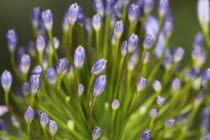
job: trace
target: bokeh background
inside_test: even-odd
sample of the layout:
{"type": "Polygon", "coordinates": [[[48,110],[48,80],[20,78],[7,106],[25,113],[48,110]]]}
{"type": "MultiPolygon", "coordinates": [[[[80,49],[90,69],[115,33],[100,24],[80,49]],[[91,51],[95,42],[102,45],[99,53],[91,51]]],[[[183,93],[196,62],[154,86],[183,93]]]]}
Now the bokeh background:
{"type": "MultiPolygon", "coordinates": [[[[5,69],[10,69],[9,53],[5,41],[5,35],[8,30],[13,28],[17,31],[19,38],[19,45],[23,46],[27,46],[28,42],[31,40],[32,36],[31,24],[30,17],[31,11],[33,7],[39,6],[43,9],[51,9],[54,15],[54,35],[60,39],[61,39],[61,34],[62,30],[61,25],[63,16],[65,12],[68,8],[71,3],[77,2],[83,9],[84,13],[86,17],[91,17],[94,12],[92,6],[93,0],[0,0],[0,74],[5,69]]],[[[175,20],[175,26],[170,44],[171,47],[181,46],[185,48],[186,52],[186,55],[189,55],[192,45],[192,43],[195,33],[200,30],[199,24],[197,20],[196,8],[197,0],[170,0],[172,10],[175,20]]]]}

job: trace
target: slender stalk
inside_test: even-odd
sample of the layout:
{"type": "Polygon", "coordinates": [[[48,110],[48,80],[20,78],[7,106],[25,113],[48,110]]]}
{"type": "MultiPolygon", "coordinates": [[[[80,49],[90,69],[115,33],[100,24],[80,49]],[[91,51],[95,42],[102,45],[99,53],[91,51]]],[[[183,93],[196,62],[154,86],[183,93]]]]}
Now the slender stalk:
{"type": "Polygon", "coordinates": [[[31,140],[32,140],[31,135],[31,124],[29,122],[27,125],[27,129],[28,139],[31,140]]]}
{"type": "Polygon", "coordinates": [[[56,51],[53,38],[52,31],[48,31],[48,34],[51,45],[52,45],[54,57],[56,61],[58,60],[58,56],[56,51]]]}
{"type": "Polygon", "coordinates": [[[12,51],[10,58],[13,71],[14,70],[15,74],[18,78],[18,79],[22,81],[20,82],[24,82],[22,76],[21,76],[19,71],[17,69],[15,62],[15,55],[12,51]]]}
{"type": "Polygon", "coordinates": [[[92,116],[94,107],[96,100],[97,99],[93,98],[91,105],[89,108],[88,119],[88,125],[90,130],[91,130],[92,116]]]}
{"type": "Polygon", "coordinates": [[[72,63],[73,61],[73,55],[74,49],[73,51],[72,37],[73,25],[70,25],[69,28],[69,33],[68,31],[69,39],[69,50],[70,58],[69,58],[71,63],[74,64],[72,63]]]}
{"type": "Polygon", "coordinates": [[[96,31],[96,55],[98,59],[100,56],[100,30],[98,31],[96,31]]]}
{"type": "Polygon", "coordinates": [[[104,46],[103,51],[103,57],[106,58],[107,58],[108,47],[107,49],[108,45],[108,35],[110,22],[110,18],[108,15],[105,20],[105,26],[104,39],[104,43],[103,48],[104,46]]]}

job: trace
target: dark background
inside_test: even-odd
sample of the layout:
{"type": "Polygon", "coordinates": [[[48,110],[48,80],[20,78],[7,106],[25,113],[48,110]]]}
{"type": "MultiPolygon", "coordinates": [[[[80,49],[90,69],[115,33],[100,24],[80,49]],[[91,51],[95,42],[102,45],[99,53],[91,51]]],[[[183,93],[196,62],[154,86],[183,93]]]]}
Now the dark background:
{"type": "MultiPolygon", "coordinates": [[[[8,30],[14,28],[17,32],[19,37],[19,41],[18,45],[26,46],[32,37],[32,33],[31,26],[30,16],[32,8],[38,6],[42,8],[43,10],[47,9],[51,9],[53,13],[54,17],[54,35],[60,39],[61,39],[61,32],[62,30],[61,25],[64,13],[68,8],[71,3],[77,2],[83,9],[84,13],[86,17],[91,17],[94,12],[92,8],[92,0],[0,0],[0,74],[5,69],[10,69],[9,53],[6,45],[5,44],[5,35],[8,30]]],[[[192,43],[195,33],[200,30],[200,28],[197,19],[196,8],[197,0],[170,0],[172,10],[175,20],[175,26],[170,43],[171,47],[181,46],[185,48],[186,52],[186,56],[190,54],[192,43]]]]}

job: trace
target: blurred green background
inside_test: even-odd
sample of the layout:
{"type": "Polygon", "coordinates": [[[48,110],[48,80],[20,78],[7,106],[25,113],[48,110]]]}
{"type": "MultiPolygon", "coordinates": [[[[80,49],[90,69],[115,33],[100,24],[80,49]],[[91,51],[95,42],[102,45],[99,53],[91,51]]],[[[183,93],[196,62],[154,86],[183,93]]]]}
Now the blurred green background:
{"type": "MultiPolygon", "coordinates": [[[[27,46],[28,43],[32,37],[31,23],[30,18],[31,11],[33,7],[39,6],[43,9],[51,9],[54,15],[54,35],[60,39],[61,39],[61,34],[62,30],[61,25],[63,16],[66,10],[68,9],[69,5],[75,2],[82,6],[84,13],[86,17],[91,17],[94,12],[92,8],[92,0],[0,0],[0,74],[5,69],[10,69],[10,65],[9,56],[8,50],[5,44],[5,35],[8,30],[13,28],[17,31],[19,38],[19,45],[23,46],[27,46]]],[[[175,19],[175,26],[170,44],[171,47],[179,46],[183,46],[186,51],[186,55],[189,55],[195,33],[200,30],[200,28],[197,19],[196,8],[197,0],[170,0],[171,5],[173,14],[175,19]]]]}

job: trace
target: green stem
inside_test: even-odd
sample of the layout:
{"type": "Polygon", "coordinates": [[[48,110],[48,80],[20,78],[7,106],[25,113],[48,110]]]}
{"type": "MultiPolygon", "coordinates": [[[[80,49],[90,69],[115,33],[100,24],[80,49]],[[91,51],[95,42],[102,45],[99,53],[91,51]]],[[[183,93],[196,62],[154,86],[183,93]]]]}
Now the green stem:
{"type": "Polygon", "coordinates": [[[68,32],[69,36],[69,53],[70,51],[69,55],[70,53],[70,58],[69,58],[72,65],[73,63],[72,64],[73,60],[73,51],[74,53],[72,42],[72,37],[73,25],[70,25],[69,28],[69,34],[68,32]]]}
{"type": "Polygon", "coordinates": [[[78,37],[79,41],[78,39],[80,46],[81,44],[84,48],[85,43],[84,45],[84,36],[83,29],[83,25],[78,25],[77,30],[78,37]]]}
{"type": "Polygon", "coordinates": [[[17,69],[15,62],[15,55],[13,51],[11,54],[11,57],[10,57],[12,68],[15,73],[15,74],[18,78],[18,79],[22,81],[20,82],[24,82],[22,76],[21,76],[19,71],[17,69]]]}
{"type": "Polygon", "coordinates": [[[58,56],[56,51],[53,38],[52,31],[48,31],[48,34],[50,41],[51,44],[53,49],[53,53],[56,61],[58,60],[58,56]]]}
{"type": "Polygon", "coordinates": [[[96,55],[98,59],[100,56],[100,48],[99,50],[100,46],[100,30],[98,31],[96,31],[96,55]]]}
{"type": "Polygon", "coordinates": [[[208,32],[208,30],[203,30],[204,37],[208,48],[210,51],[210,42],[208,32]]]}
{"type": "Polygon", "coordinates": [[[108,43],[108,34],[109,30],[110,18],[108,15],[105,20],[105,28],[104,39],[104,43],[103,47],[104,47],[103,53],[103,57],[106,58],[107,58],[107,54],[108,48],[107,49],[108,43]]]}
{"type": "Polygon", "coordinates": [[[31,135],[31,124],[29,122],[27,125],[27,129],[28,139],[31,140],[32,140],[31,135]]]}
{"type": "Polygon", "coordinates": [[[89,109],[88,118],[88,125],[90,130],[92,131],[91,128],[92,120],[92,116],[94,108],[94,107],[96,100],[97,99],[93,98],[91,105],[89,109]]]}

